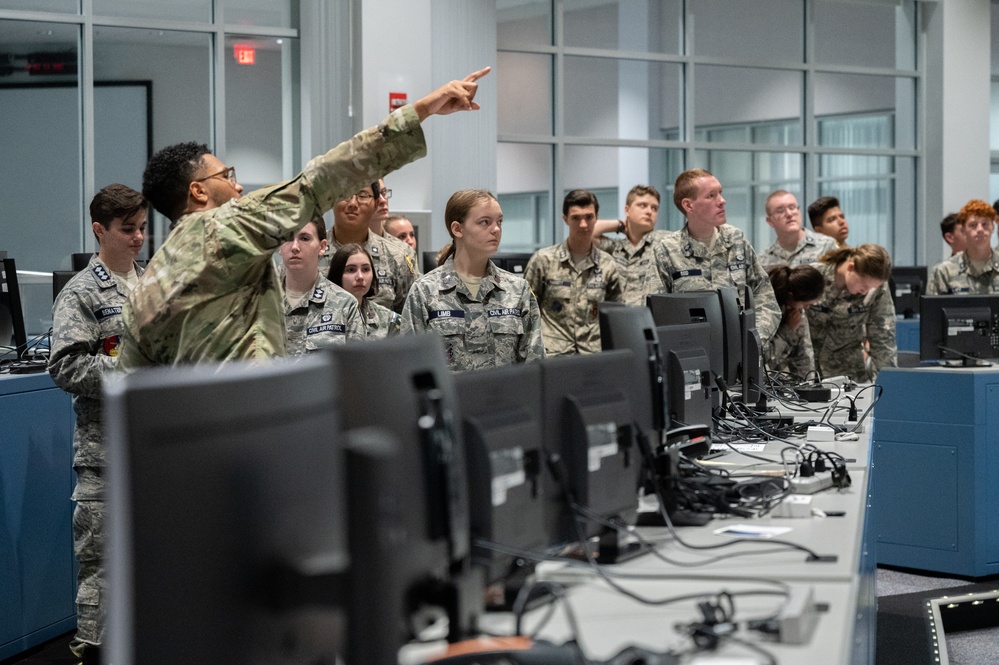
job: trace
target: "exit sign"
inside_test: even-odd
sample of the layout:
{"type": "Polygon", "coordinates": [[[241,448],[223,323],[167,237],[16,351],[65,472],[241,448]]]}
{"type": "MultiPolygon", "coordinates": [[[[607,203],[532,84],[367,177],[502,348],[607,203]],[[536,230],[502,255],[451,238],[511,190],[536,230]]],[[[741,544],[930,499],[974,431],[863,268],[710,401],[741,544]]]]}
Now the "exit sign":
{"type": "Polygon", "coordinates": [[[238,64],[245,65],[251,65],[255,64],[255,48],[244,45],[234,45],[234,55],[238,64]]]}

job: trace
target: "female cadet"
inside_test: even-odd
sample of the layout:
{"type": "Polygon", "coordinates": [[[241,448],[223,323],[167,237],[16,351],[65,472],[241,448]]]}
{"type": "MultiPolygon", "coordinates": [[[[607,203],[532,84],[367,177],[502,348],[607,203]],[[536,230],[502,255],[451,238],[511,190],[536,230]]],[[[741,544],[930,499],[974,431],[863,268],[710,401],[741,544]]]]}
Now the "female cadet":
{"type": "Polygon", "coordinates": [[[778,329],[767,345],[765,353],[768,370],[788,373],[803,380],[816,369],[808,321],[803,311],[819,299],[825,289],[825,280],[822,274],[811,265],[805,264],[792,267],[782,264],[769,267],[767,270],[782,316],[778,329]]]}
{"type": "Polygon", "coordinates": [[[486,190],[461,190],[452,195],[445,208],[445,223],[452,242],[445,252],[438,268],[417,279],[409,293],[402,314],[403,333],[433,331],[443,338],[449,364],[452,370],[476,369],[541,359],[544,355],[539,307],[525,280],[498,268],[489,259],[498,249],[502,233],[502,211],[495,197],[486,190]]]}
{"type": "Polygon", "coordinates": [[[328,277],[330,281],[344,289],[354,297],[359,305],[368,338],[382,338],[395,335],[399,332],[400,316],[396,313],[371,299],[378,293],[378,280],[373,267],[373,262],[367,251],[362,245],[355,243],[348,243],[339,248],[331,259],[328,277]]]}
{"type": "Polygon", "coordinates": [[[365,337],[363,321],[356,301],[344,290],[335,286],[320,274],[318,268],[320,255],[327,247],[325,223],[312,221],[300,229],[291,241],[283,243],[278,250],[283,262],[284,304],[286,319],[287,350],[289,355],[302,355],[307,352],[344,343],[347,339],[361,339],[365,337]]]}
{"type": "Polygon", "coordinates": [[[852,248],[848,247],[832,250],[822,257],[816,266],[825,278],[826,286],[823,297],[806,311],[818,370],[823,377],[845,375],[858,382],[872,382],[881,368],[897,366],[894,305],[886,285],[891,269],[891,261],[885,249],[877,245],[866,244],[852,248]],[[865,360],[865,345],[870,356],[865,360]]]}

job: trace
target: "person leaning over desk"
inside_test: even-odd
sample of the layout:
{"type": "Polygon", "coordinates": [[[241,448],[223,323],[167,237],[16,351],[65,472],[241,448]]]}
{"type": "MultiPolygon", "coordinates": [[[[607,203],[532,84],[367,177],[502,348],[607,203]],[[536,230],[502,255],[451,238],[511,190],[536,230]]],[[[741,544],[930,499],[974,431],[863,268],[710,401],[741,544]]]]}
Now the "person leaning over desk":
{"type": "Polygon", "coordinates": [[[998,215],[991,205],[982,200],[971,200],[959,211],[957,223],[964,228],[965,250],[932,267],[927,290],[929,295],[944,295],[955,294],[970,295],[987,294],[999,292],[999,251],[992,247],[992,235],[998,215]]]}
{"type": "Polygon", "coordinates": [[[825,377],[844,375],[859,383],[874,381],[880,368],[897,366],[897,354],[894,305],[886,283],[891,273],[891,261],[885,248],[872,244],[865,244],[855,247],[838,248],[827,253],[816,266],[826,280],[826,287],[821,299],[806,310],[818,372],[825,377]],[[865,360],[865,345],[869,345],[868,356],[865,360]]]}
{"type": "Polygon", "coordinates": [[[783,265],[770,266],[767,270],[778,304],[781,308],[782,317],[776,333],[764,349],[766,365],[769,370],[787,373],[799,379],[806,379],[815,369],[815,361],[808,321],[803,311],[820,298],[825,288],[825,280],[822,274],[811,265],[802,264],[794,267],[783,265]]]}
{"type": "Polygon", "coordinates": [[[402,333],[434,332],[443,339],[449,365],[452,370],[470,370],[540,360],[544,355],[539,307],[525,280],[496,266],[489,258],[498,250],[502,234],[502,211],[496,198],[489,191],[472,189],[455,192],[445,205],[445,222],[452,242],[438,268],[417,279],[409,293],[402,314],[402,333]]]}
{"type": "Polygon", "coordinates": [[[325,224],[321,217],[302,227],[291,240],[282,244],[279,249],[282,262],[288,355],[302,355],[308,352],[343,344],[349,340],[365,339],[366,332],[356,299],[349,293],[332,283],[319,273],[319,256],[327,247],[325,224]]]}
{"type": "Polygon", "coordinates": [[[367,339],[375,339],[393,336],[399,333],[401,320],[398,314],[373,300],[379,289],[379,283],[371,257],[362,245],[355,243],[347,243],[338,249],[331,258],[328,279],[348,292],[357,300],[365,326],[367,339]]]}
{"type": "Polygon", "coordinates": [[[175,145],[158,152],[150,161],[143,178],[144,195],[172,222],[171,231],[132,292],[123,313],[125,331],[121,365],[125,369],[137,366],[262,359],[287,353],[281,289],[272,258],[280,244],[292,238],[301,227],[374,180],[425,154],[426,148],[421,122],[430,116],[480,108],[474,101],[479,79],[489,73],[488,67],[441,87],[414,103],[393,111],[381,125],[364,131],[310,162],[295,179],[243,195],[233,167],[227,167],[204,146],[193,143],[175,145]]]}

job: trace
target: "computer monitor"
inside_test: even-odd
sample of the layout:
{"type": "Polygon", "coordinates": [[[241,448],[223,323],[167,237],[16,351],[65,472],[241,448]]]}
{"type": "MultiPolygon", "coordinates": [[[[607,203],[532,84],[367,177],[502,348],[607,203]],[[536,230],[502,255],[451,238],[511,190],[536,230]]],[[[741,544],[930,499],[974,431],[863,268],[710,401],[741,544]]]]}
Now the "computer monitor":
{"type": "Polygon", "coordinates": [[[421,254],[421,260],[422,270],[424,274],[428,273],[438,267],[437,258],[438,251],[423,251],[421,254]]]}
{"type": "Polygon", "coordinates": [[[499,268],[515,274],[522,277],[526,271],[526,267],[533,253],[499,252],[489,257],[499,268]]]}
{"type": "Polygon", "coordinates": [[[0,262],[0,356],[6,356],[14,360],[22,359],[27,347],[27,339],[22,306],[15,262],[14,258],[2,258],[0,262]]]}
{"type": "Polygon", "coordinates": [[[999,359],[999,294],[962,296],[958,295],[924,296],[920,297],[920,360],[960,360],[966,364],[975,364],[974,359],[999,359]]]}
{"type": "Polygon", "coordinates": [[[686,323],[674,325],[660,326],[656,328],[662,357],[662,366],[669,419],[669,429],[696,424],[712,426],[712,387],[714,383],[711,377],[710,362],[706,348],[710,337],[710,325],[706,323],[686,323]]]}
{"type": "Polygon", "coordinates": [[[637,392],[633,395],[632,406],[635,422],[640,424],[650,440],[658,444],[662,431],[669,424],[660,346],[655,324],[650,309],[643,307],[632,307],[617,303],[601,303],[599,307],[599,321],[602,349],[627,349],[632,351],[635,376],[647,379],[636,383],[637,392]]]}
{"type": "Polygon", "coordinates": [[[82,253],[72,253],[71,258],[72,268],[74,272],[78,272],[86,268],[90,260],[93,256],[93,253],[89,252],[84,252],[82,253]]]}
{"type": "Polygon", "coordinates": [[[541,362],[544,430],[544,444],[547,456],[545,493],[547,500],[546,522],[551,542],[579,543],[581,535],[587,539],[601,535],[598,560],[613,561],[622,557],[617,532],[582,516],[569,503],[574,503],[604,518],[621,518],[632,523],[637,510],[637,493],[642,465],[638,449],[631,401],[639,390],[637,384],[646,382],[647,378],[635,375],[632,353],[626,349],[549,359],[541,362]]]}
{"type": "Polygon", "coordinates": [[[492,583],[519,573],[516,564],[520,557],[499,554],[487,547],[475,545],[475,539],[518,549],[539,551],[549,545],[544,517],[544,504],[541,484],[542,458],[541,369],[538,363],[529,363],[459,373],[453,376],[465,446],[469,492],[469,508],[473,562],[487,570],[486,582],[492,583]]]}
{"type": "Polygon", "coordinates": [[[399,441],[401,468],[399,518],[404,525],[405,540],[398,543],[408,554],[398,565],[408,604],[403,613],[411,617],[421,605],[440,607],[448,612],[451,642],[466,638],[472,631],[483,604],[481,571],[470,571],[469,504],[462,428],[454,420],[458,412],[453,380],[439,336],[431,334],[398,337],[339,347],[334,352],[344,428],[349,432],[372,427],[385,432],[399,441]]]}
{"type": "Polygon", "coordinates": [[[710,325],[709,357],[713,374],[731,385],[737,382],[737,359],[741,352],[739,325],[738,319],[726,318],[723,306],[730,307],[732,302],[736,302],[736,311],[738,307],[733,293],[724,302],[718,291],[695,291],[653,295],[647,296],[647,302],[657,326],[704,322],[710,325]]]}
{"type": "MultiPolygon", "coordinates": [[[[401,615],[396,614],[389,543],[397,530],[380,504],[394,501],[389,483],[373,483],[372,464],[355,464],[356,453],[345,453],[337,416],[335,372],[328,356],[317,354],[296,361],[276,361],[255,367],[242,364],[147,369],[108,379],[104,395],[109,457],[108,550],[109,603],[108,662],[157,664],[298,663],[334,662],[338,654],[350,662],[396,662],[401,615]]],[[[384,451],[374,451],[375,467],[387,468],[384,451]]]]}
{"type": "Polygon", "coordinates": [[[893,284],[892,293],[896,314],[908,319],[914,317],[919,311],[919,297],[926,294],[927,276],[927,266],[892,266],[891,279],[893,284]]]}
{"type": "Polygon", "coordinates": [[[764,375],[764,363],[762,342],[756,326],[755,298],[750,287],[746,286],[744,290],[744,308],[738,312],[740,335],[740,352],[738,367],[738,377],[741,388],[743,403],[747,405],[755,405],[759,408],[766,409],[765,395],[762,390],[764,375]]]}
{"type": "Polygon", "coordinates": [[[53,304],[58,296],[58,295],[65,286],[77,273],[77,271],[52,271],[52,286],[53,304]]]}

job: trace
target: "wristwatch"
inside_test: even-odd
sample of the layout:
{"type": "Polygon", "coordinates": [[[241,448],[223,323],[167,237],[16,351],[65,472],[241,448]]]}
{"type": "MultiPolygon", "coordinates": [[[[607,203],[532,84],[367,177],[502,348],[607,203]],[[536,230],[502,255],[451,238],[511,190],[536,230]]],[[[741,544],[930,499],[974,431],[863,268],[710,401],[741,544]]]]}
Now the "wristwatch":
{"type": "Polygon", "coordinates": [[[624,220],[619,220],[617,231],[619,233],[624,233],[625,231],[626,225],[624,220]]]}

